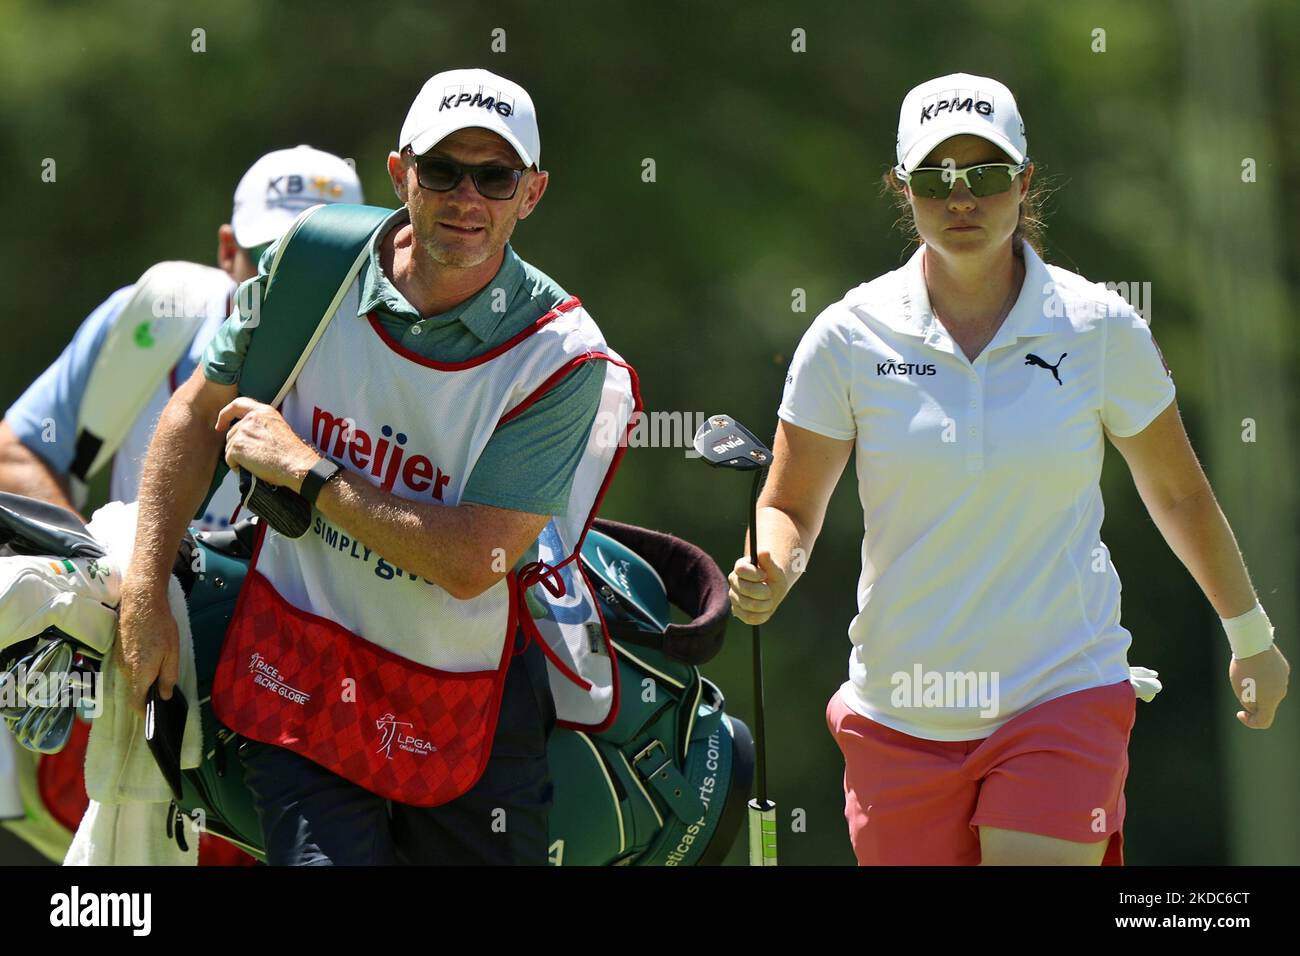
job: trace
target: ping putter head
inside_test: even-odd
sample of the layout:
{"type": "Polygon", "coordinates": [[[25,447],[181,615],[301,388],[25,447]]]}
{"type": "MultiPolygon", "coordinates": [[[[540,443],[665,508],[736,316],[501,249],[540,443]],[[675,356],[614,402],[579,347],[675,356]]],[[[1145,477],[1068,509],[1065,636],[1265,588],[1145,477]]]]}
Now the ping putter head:
{"type": "Polygon", "coordinates": [[[728,414],[713,414],[702,423],[693,440],[694,448],[710,466],[743,471],[765,470],[771,465],[773,458],[771,450],[751,432],[728,414]]]}

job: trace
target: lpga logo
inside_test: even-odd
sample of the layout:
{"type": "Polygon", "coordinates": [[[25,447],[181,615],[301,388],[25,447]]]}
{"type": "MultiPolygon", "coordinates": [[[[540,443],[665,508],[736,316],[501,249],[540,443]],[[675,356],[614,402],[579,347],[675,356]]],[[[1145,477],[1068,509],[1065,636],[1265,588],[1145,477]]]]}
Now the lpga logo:
{"type": "Polygon", "coordinates": [[[392,758],[392,749],[395,744],[399,750],[422,756],[437,750],[436,746],[429,741],[401,732],[399,728],[409,728],[413,726],[411,722],[398,721],[393,713],[387,713],[376,720],[376,726],[380,733],[380,746],[375,752],[383,752],[388,760],[392,758]]]}

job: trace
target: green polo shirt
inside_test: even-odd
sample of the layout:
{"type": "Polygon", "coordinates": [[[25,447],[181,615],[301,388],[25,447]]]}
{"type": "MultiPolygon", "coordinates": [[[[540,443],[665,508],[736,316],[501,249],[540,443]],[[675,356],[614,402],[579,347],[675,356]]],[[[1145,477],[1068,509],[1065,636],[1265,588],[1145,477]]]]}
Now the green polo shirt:
{"type": "MultiPolygon", "coordinates": [[[[605,362],[582,362],[534,404],[492,434],[468,479],[461,500],[536,514],[557,514],[566,507],[574,475],[583,453],[599,406],[605,374],[605,362]]],[[[386,332],[405,348],[436,362],[467,362],[501,344],[570,297],[556,282],[523,260],[507,245],[500,270],[483,290],[446,313],[423,318],[390,281],[380,266],[379,253],[382,237],[409,219],[404,206],[382,223],[370,241],[369,260],[362,265],[360,315],[373,311],[386,332]]],[[[203,366],[206,379],[223,384],[237,384],[245,355],[257,332],[235,310],[219,329],[204,353],[203,366]]],[[[240,301],[251,302],[250,295],[261,293],[277,247],[273,243],[260,258],[259,275],[243,284],[240,301]]],[[[535,560],[535,543],[523,559],[535,560]]]]}

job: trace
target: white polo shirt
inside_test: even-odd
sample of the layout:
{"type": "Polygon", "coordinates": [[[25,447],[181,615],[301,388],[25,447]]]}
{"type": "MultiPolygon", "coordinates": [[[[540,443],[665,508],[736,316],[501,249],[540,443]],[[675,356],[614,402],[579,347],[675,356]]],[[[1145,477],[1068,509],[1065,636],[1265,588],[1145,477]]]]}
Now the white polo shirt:
{"type": "Polygon", "coordinates": [[[901,268],[855,288],[816,317],[793,357],[779,414],[784,421],[835,439],[854,439],[864,533],[857,613],[850,625],[849,679],[840,692],[851,709],[901,732],[932,740],[981,739],[1026,709],[1064,694],[1128,680],[1129,632],[1120,625],[1120,582],[1099,534],[1104,510],[1099,486],[1106,430],[1122,438],[1141,432],[1174,399],[1175,386],[1144,320],[1117,294],[1043,261],[1026,245],[1026,274],[1018,300],[991,342],[972,364],[932,313],[921,269],[924,246],[901,268]]]}

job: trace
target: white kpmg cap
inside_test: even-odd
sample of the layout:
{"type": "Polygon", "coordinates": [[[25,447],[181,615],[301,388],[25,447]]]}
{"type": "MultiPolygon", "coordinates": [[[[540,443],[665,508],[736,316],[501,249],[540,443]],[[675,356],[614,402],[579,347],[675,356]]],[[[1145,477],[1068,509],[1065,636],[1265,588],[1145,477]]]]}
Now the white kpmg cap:
{"type": "Polygon", "coordinates": [[[956,73],[930,80],[915,87],[904,98],[900,113],[897,143],[897,158],[899,166],[906,171],[913,169],[937,146],[950,137],[968,133],[988,140],[1010,155],[1015,163],[1023,162],[1027,154],[1025,128],[1013,95],[1005,85],[994,79],[962,73],[956,73]]]}
{"type": "Polygon", "coordinates": [[[409,146],[414,154],[420,155],[453,132],[470,127],[483,128],[499,134],[513,147],[526,167],[539,166],[540,140],[535,110],[532,99],[522,87],[512,81],[483,69],[457,69],[436,74],[426,82],[410,107],[399,137],[398,151],[409,146]]]}

